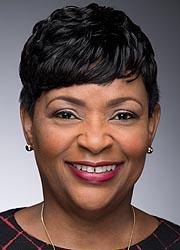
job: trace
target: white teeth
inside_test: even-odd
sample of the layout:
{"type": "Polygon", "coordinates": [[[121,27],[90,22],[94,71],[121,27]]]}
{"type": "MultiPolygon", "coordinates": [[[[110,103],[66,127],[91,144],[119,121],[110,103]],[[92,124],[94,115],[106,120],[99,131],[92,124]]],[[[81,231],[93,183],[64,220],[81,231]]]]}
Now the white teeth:
{"type": "Polygon", "coordinates": [[[108,167],[104,166],[102,168],[102,172],[106,172],[107,168],[108,167]]]}
{"type": "Polygon", "coordinates": [[[113,170],[115,170],[116,166],[114,165],[110,168],[113,170]]]}
{"type": "Polygon", "coordinates": [[[76,169],[77,167],[80,171],[81,169],[81,165],[76,165],[76,169]]]}
{"type": "Polygon", "coordinates": [[[103,171],[103,167],[96,167],[95,170],[96,173],[102,173],[103,171]]]}
{"type": "Polygon", "coordinates": [[[87,166],[85,165],[73,164],[75,168],[76,167],[79,170],[84,171],[90,173],[102,173],[109,172],[115,170],[116,166],[116,165],[101,166],[97,167],[87,166]]]}
{"type": "Polygon", "coordinates": [[[107,170],[110,171],[111,170],[111,166],[107,166],[107,170]]]}
{"type": "Polygon", "coordinates": [[[83,171],[87,171],[87,166],[81,165],[83,166],[81,166],[83,171]]]}
{"type": "Polygon", "coordinates": [[[89,166],[87,168],[87,172],[92,173],[94,172],[94,168],[89,166]]]}

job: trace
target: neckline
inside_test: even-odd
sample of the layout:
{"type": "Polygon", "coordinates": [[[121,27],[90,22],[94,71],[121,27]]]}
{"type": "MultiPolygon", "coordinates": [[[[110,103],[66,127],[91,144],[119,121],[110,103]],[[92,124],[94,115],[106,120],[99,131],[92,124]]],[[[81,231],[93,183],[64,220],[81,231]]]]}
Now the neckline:
{"type": "MultiPolygon", "coordinates": [[[[20,226],[15,217],[15,213],[20,210],[26,208],[24,207],[20,208],[16,208],[12,209],[9,211],[12,219],[15,226],[19,231],[23,232],[23,234],[29,238],[31,238],[31,240],[41,245],[45,245],[52,248],[52,247],[53,246],[48,243],[35,237],[28,233],[20,226]]],[[[141,241],[133,245],[131,245],[131,248],[135,247],[146,242],[148,242],[153,239],[153,235],[156,234],[157,234],[158,231],[161,230],[161,229],[163,225],[164,219],[160,218],[161,217],[154,216],[154,218],[155,218],[159,221],[159,225],[158,226],[151,234],[141,241]]],[[[59,250],[74,250],[67,248],[59,247],[55,245],[55,248],[59,250]]],[[[114,249],[117,250],[126,250],[127,248],[127,247],[124,249],[114,249]]]]}

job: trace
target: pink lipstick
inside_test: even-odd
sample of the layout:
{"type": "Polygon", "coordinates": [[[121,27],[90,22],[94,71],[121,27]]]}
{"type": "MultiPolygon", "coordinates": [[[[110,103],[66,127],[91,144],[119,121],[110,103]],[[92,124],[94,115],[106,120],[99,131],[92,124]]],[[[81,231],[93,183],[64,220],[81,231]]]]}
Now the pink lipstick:
{"type": "Polygon", "coordinates": [[[90,183],[97,184],[103,183],[109,181],[116,176],[122,168],[124,162],[123,161],[119,162],[105,161],[98,162],[82,161],[76,161],[74,162],[66,162],[67,165],[70,169],[73,174],[77,177],[85,181],[90,183]]]}

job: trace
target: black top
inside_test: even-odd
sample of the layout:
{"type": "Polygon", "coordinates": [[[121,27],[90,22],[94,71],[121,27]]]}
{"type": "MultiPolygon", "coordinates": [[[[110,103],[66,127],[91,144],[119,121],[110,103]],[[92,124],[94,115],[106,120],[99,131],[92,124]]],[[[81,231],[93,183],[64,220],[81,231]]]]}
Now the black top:
{"type": "MultiPolygon", "coordinates": [[[[12,209],[5,212],[0,213],[0,244],[1,250],[53,250],[52,246],[51,246],[44,242],[33,237],[24,231],[17,223],[15,219],[14,215],[16,211],[20,210],[20,208],[16,209],[12,209]]],[[[157,218],[160,222],[160,224],[156,230],[148,237],[142,241],[135,245],[131,246],[130,250],[180,250],[180,226],[176,225],[173,223],[163,219],[157,218]]],[[[68,249],[56,247],[56,249],[66,250],[68,249]]]]}

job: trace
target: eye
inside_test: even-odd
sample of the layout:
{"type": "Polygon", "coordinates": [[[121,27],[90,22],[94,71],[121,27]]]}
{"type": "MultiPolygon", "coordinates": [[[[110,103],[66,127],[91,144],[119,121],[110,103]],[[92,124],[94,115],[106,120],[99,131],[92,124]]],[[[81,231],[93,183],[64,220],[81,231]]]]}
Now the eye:
{"type": "Polygon", "coordinates": [[[137,118],[137,116],[134,112],[126,111],[121,111],[117,113],[116,114],[113,118],[110,119],[113,120],[111,119],[115,120],[123,120],[124,121],[137,118]]]}
{"type": "Polygon", "coordinates": [[[73,112],[66,110],[62,110],[64,111],[59,111],[55,113],[55,117],[62,119],[78,119],[74,114],[73,112]]]}

